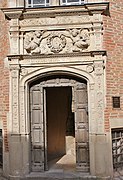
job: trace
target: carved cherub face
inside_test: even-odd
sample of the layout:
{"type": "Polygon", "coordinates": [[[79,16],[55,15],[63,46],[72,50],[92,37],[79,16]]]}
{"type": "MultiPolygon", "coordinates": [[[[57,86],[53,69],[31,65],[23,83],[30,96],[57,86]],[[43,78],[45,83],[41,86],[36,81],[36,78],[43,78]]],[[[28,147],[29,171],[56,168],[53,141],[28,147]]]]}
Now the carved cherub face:
{"type": "Polygon", "coordinates": [[[35,34],[37,38],[40,38],[42,34],[41,31],[37,30],[36,32],[35,30],[35,34]]]}
{"type": "Polygon", "coordinates": [[[80,38],[84,40],[85,40],[89,39],[88,30],[86,29],[84,29],[80,31],[80,38]]]}
{"type": "Polygon", "coordinates": [[[71,33],[73,37],[76,37],[78,35],[79,31],[75,28],[71,30],[71,33]]]}

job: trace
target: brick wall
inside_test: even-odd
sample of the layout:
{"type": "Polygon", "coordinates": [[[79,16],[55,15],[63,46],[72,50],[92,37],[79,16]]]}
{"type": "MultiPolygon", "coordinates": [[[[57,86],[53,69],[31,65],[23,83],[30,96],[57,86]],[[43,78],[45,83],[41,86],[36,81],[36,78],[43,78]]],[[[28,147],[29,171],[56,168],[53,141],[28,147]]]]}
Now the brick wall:
{"type": "Polygon", "coordinates": [[[108,16],[104,17],[104,48],[107,52],[106,72],[106,101],[105,120],[105,127],[106,131],[109,131],[110,124],[110,118],[122,118],[123,120],[123,1],[121,0],[110,0],[110,16],[108,16]],[[112,96],[120,96],[121,98],[121,108],[119,109],[113,109],[112,106],[112,96]]]}
{"type": "MultiPolygon", "coordinates": [[[[0,122],[1,120],[3,125],[3,129],[4,143],[5,151],[8,151],[8,142],[7,121],[7,116],[9,109],[9,95],[8,97],[9,91],[9,74],[8,67],[7,69],[4,65],[4,59],[7,55],[9,51],[9,47],[8,32],[8,23],[5,19],[4,15],[1,10],[0,12],[0,122]]],[[[6,0],[1,0],[0,3],[0,7],[6,7],[7,5],[6,0]]]]}

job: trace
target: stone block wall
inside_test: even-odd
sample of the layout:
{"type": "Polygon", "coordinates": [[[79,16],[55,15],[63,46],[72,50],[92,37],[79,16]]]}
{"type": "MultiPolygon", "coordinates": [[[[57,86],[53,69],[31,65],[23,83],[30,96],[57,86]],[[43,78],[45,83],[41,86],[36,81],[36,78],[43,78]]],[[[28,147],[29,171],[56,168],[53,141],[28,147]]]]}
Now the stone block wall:
{"type": "Polygon", "coordinates": [[[106,69],[106,101],[105,120],[105,127],[106,131],[110,131],[110,127],[114,128],[114,126],[119,127],[121,127],[123,123],[123,74],[123,2],[120,0],[110,0],[110,12],[109,16],[103,16],[104,18],[104,38],[104,48],[107,52],[106,69]],[[114,97],[115,96],[119,96],[120,98],[120,108],[116,109],[112,107],[112,97],[114,97]]]}
{"type": "MultiPolygon", "coordinates": [[[[0,11],[0,128],[3,129],[4,143],[5,151],[8,151],[8,141],[7,118],[9,110],[9,71],[7,67],[7,63],[5,59],[7,55],[8,53],[9,55],[9,39],[8,34],[9,36],[8,29],[8,23],[5,19],[4,15],[2,11],[0,11]]],[[[2,8],[7,6],[7,2],[6,0],[2,0],[1,2],[0,0],[0,7],[2,8]]]]}

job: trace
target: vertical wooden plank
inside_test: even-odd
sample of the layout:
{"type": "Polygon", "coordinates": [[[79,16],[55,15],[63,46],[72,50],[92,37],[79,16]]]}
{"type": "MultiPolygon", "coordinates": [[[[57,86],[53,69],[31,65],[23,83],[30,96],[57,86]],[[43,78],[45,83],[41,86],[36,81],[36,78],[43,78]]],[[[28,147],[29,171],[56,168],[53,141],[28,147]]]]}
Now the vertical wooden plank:
{"type": "Polygon", "coordinates": [[[44,170],[44,146],[43,129],[43,88],[40,87],[40,85],[34,85],[30,90],[30,97],[31,115],[31,146],[32,162],[31,160],[32,170],[33,172],[42,171],[44,170]]]}
{"type": "Polygon", "coordinates": [[[89,170],[89,147],[88,130],[88,121],[87,108],[88,104],[87,93],[87,88],[86,84],[82,83],[76,83],[75,90],[74,89],[75,99],[75,127],[76,145],[76,151],[77,169],[80,171],[84,172],[88,172],[89,170]]]}

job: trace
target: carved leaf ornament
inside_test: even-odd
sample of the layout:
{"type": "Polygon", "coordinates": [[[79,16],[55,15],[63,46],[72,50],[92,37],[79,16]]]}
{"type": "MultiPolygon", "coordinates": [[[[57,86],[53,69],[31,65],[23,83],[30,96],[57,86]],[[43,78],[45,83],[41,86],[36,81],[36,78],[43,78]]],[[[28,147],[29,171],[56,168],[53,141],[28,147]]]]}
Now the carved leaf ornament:
{"type": "Polygon", "coordinates": [[[88,29],[79,29],[73,28],[75,29],[68,29],[64,31],[47,31],[39,30],[28,32],[25,35],[24,44],[24,48],[25,48],[27,53],[34,54],[43,54],[42,45],[43,43],[43,47],[46,49],[45,54],[48,53],[52,52],[53,53],[58,53],[62,52],[65,48],[66,46],[69,47],[65,52],[80,52],[88,48],[90,44],[90,40],[89,31],[88,29]],[[69,42],[68,40],[69,38],[69,42]]]}

